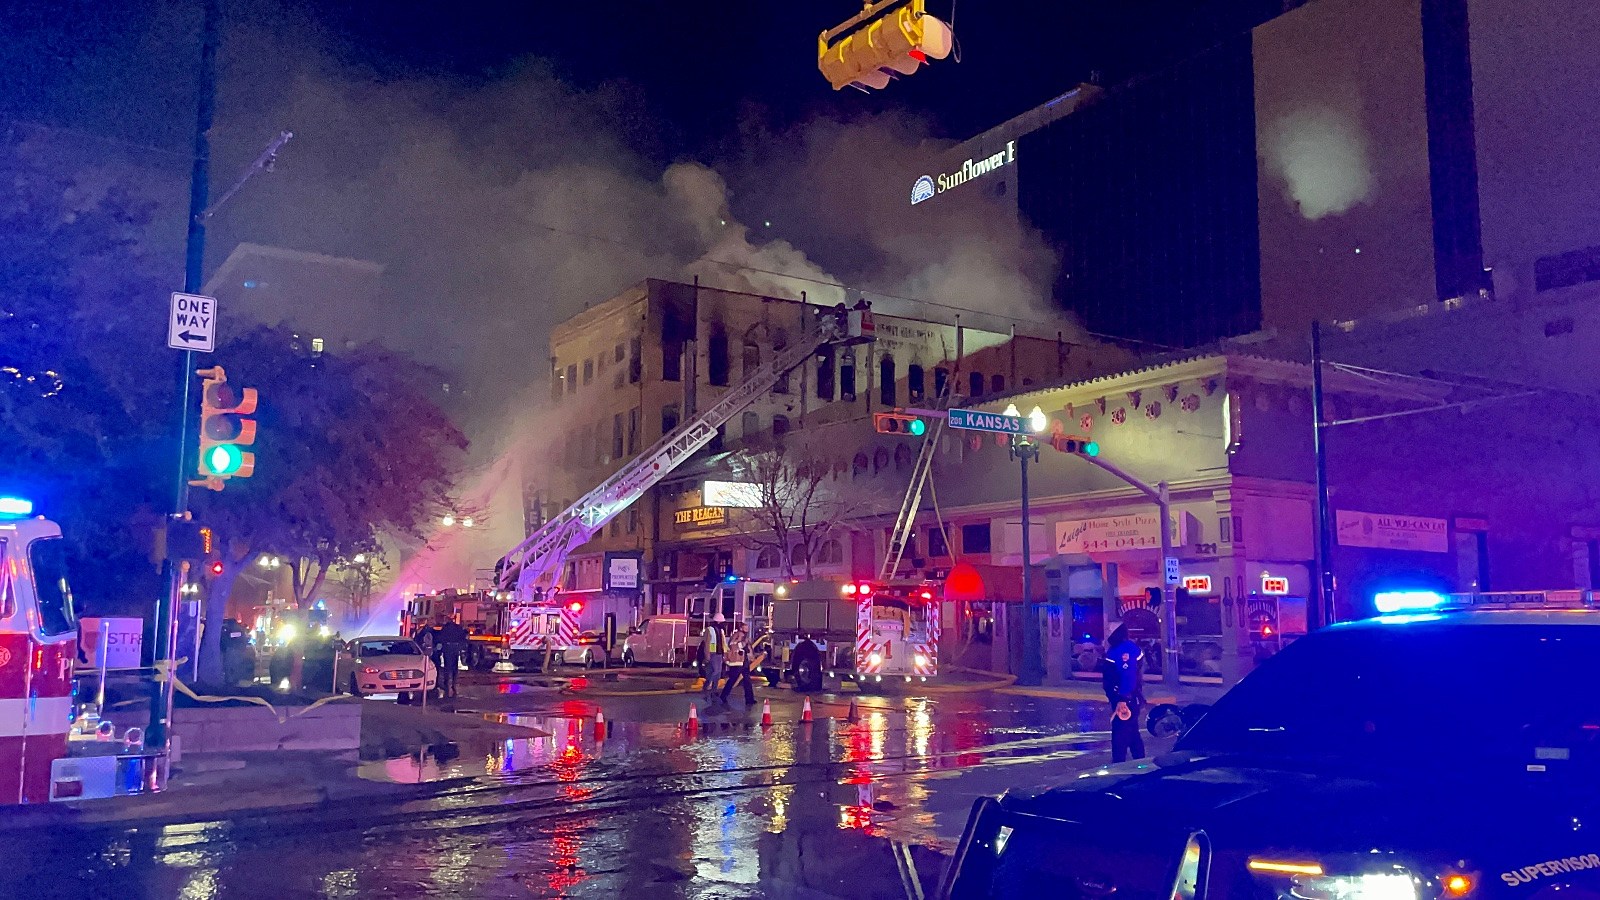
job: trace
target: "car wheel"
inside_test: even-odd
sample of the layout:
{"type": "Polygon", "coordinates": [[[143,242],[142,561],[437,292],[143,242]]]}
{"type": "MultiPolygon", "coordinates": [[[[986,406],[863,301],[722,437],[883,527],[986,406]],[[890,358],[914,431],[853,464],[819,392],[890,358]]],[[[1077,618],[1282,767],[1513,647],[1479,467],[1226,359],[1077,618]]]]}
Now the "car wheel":
{"type": "Polygon", "coordinates": [[[1210,709],[1210,704],[1197,703],[1187,705],[1176,710],[1181,721],[1183,730],[1186,731],[1193,727],[1210,709]]]}
{"type": "Polygon", "coordinates": [[[1185,730],[1185,725],[1180,715],[1177,707],[1171,704],[1161,704],[1152,708],[1148,715],[1146,726],[1147,731],[1153,736],[1159,738],[1166,738],[1175,736],[1185,730]]]}
{"type": "Polygon", "coordinates": [[[796,649],[793,664],[795,690],[801,692],[813,692],[823,689],[820,656],[814,645],[806,643],[796,649]]]}
{"type": "Polygon", "coordinates": [[[355,674],[352,673],[349,678],[348,689],[349,693],[359,699],[361,695],[355,674]]]}
{"type": "Polygon", "coordinates": [[[635,659],[631,650],[625,650],[622,659],[623,666],[628,667],[633,667],[635,664],[635,659]]]}

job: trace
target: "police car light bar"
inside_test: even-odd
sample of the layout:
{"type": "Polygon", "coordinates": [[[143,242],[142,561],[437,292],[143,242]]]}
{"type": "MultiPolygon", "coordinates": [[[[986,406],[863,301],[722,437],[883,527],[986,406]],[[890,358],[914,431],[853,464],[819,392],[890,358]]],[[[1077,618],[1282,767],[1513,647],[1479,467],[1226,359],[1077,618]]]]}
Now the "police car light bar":
{"type": "Polygon", "coordinates": [[[0,517],[26,517],[32,514],[34,508],[32,501],[23,498],[10,496],[0,496],[0,517]]]}
{"type": "Polygon", "coordinates": [[[1377,612],[1386,614],[1391,613],[1438,610],[1448,604],[1449,599],[1444,595],[1437,592],[1413,590],[1414,591],[1397,591],[1379,592],[1374,595],[1374,604],[1377,612]]]}

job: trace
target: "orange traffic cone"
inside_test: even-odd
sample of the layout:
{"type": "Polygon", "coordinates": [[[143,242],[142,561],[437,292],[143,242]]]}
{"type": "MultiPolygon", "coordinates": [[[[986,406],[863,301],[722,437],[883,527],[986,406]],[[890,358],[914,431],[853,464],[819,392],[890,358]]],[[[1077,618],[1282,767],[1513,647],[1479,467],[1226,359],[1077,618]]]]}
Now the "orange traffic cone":
{"type": "Polygon", "coordinates": [[[699,727],[699,721],[698,710],[696,704],[691,702],[687,724],[687,729],[692,733],[697,732],[699,727]]]}
{"type": "Polygon", "coordinates": [[[803,723],[811,723],[813,720],[813,715],[810,697],[804,698],[801,721],[803,723]]]}
{"type": "Polygon", "coordinates": [[[597,713],[594,731],[595,741],[603,741],[606,736],[606,722],[602,711],[597,713]]]}
{"type": "Polygon", "coordinates": [[[772,726],[773,722],[770,707],[770,700],[763,699],[763,703],[761,721],[761,727],[768,728],[772,726]]]}
{"type": "Polygon", "coordinates": [[[847,721],[854,723],[859,721],[859,717],[856,700],[852,698],[847,715],[847,721]]]}

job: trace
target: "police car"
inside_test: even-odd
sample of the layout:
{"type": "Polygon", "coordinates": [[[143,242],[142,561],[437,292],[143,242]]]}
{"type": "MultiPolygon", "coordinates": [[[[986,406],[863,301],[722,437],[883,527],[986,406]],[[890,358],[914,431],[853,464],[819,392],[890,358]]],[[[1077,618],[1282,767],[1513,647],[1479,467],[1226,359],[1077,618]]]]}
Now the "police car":
{"type": "Polygon", "coordinates": [[[941,889],[954,900],[991,897],[1132,898],[1324,898],[1328,900],[1423,900],[1427,898],[1600,898],[1600,613],[1591,609],[1470,609],[1385,616],[1326,629],[1295,642],[1237,685],[1177,741],[1175,751],[1147,760],[1084,772],[1051,786],[978,800],[941,889]]]}

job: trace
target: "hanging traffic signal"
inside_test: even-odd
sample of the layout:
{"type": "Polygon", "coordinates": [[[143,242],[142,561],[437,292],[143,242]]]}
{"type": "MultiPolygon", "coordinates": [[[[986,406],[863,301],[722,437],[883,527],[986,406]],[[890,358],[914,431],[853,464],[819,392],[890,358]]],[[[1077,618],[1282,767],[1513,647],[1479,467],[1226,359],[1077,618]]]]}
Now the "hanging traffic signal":
{"type": "Polygon", "coordinates": [[[930,59],[943,59],[951,53],[953,37],[950,27],[924,11],[924,0],[882,0],[870,4],[860,13],[836,27],[822,32],[819,38],[818,68],[836,91],[848,85],[863,90],[885,88],[892,78],[913,73],[930,59]]]}
{"type": "Polygon", "coordinates": [[[257,428],[255,420],[246,417],[257,410],[258,394],[255,388],[236,389],[228,383],[224,368],[217,366],[197,371],[203,380],[201,401],[198,468],[202,480],[190,483],[221,491],[225,480],[232,478],[246,478],[252,476],[255,462],[254,454],[241,449],[255,443],[257,428]]]}
{"type": "Polygon", "coordinates": [[[1084,437],[1063,435],[1052,435],[1050,441],[1053,447],[1062,452],[1089,457],[1098,457],[1100,450],[1099,445],[1095,442],[1084,437]]]}
{"type": "Polygon", "coordinates": [[[874,413],[874,420],[876,433],[921,436],[927,432],[927,421],[921,417],[914,415],[899,413],[874,413]]]}

